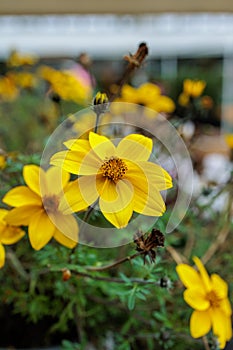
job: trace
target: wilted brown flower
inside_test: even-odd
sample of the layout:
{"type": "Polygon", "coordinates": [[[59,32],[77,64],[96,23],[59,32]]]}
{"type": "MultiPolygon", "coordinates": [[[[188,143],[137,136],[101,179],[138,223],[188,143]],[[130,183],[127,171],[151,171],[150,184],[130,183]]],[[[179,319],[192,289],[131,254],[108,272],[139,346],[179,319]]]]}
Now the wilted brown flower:
{"type": "Polygon", "coordinates": [[[144,262],[145,264],[145,259],[147,255],[149,255],[151,262],[155,262],[156,254],[155,250],[154,249],[158,247],[164,247],[164,243],[165,239],[164,235],[160,231],[156,229],[152,229],[151,233],[147,235],[141,235],[141,231],[137,233],[135,239],[134,237],[134,241],[137,245],[136,250],[140,252],[144,252],[144,262]]]}

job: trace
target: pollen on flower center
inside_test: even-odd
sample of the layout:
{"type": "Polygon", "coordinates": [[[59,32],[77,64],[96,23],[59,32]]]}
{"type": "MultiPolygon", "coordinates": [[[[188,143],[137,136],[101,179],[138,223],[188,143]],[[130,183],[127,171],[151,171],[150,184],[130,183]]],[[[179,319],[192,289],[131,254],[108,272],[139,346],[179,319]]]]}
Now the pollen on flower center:
{"type": "Polygon", "coordinates": [[[111,157],[111,158],[105,161],[102,165],[100,169],[100,170],[102,173],[103,177],[107,177],[108,179],[113,181],[116,182],[124,177],[125,174],[128,169],[126,165],[123,160],[120,159],[115,157],[111,157]]]}
{"type": "Polygon", "coordinates": [[[46,212],[53,213],[57,211],[59,203],[59,198],[55,195],[49,195],[47,196],[45,195],[42,200],[43,202],[44,210],[45,208],[46,212]]]}
{"type": "Polygon", "coordinates": [[[210,303],[212,307],[218,307],[220,303],[220,299],[216,292],[214,291],[210,291],[209,293],[208,291],[206,298],[210,303]]]}

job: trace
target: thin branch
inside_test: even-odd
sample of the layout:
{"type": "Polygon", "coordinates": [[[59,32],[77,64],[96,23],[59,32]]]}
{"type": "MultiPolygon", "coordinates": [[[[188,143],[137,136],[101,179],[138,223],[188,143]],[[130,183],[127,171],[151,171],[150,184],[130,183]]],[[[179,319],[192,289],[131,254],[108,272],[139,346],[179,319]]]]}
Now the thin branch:
{"type": "Polygon", "coordinates": [[[230,232],[229,226],[227,223],[220,232],[216,239],[207,250],[202,258],[203,265],[204,264],[206,264],[212,257],[215,253],[220,247],[223,244],[230,232]]]}
{"type": "Polygon", "coordinates": [[[169,253],[173,259],[176,263],[176,264],[187,263],[187,261],[186,257],[185,257],[179,253],[171,246],[166,246],[165,248],[169,253]]]}
{"type": "MultiPolygon", "coordinates": [[[[126,281],[120,278],[116,278],[100,276],[96,276],[91,274],[80,272],[78,272],[74,271],[75,275],[93,279],[96,280],[108,282],[110,282],[122,284],[127,283],[126,281]]],[[[160,285],[160,282],[148,280],[137,278],[133,278],[128,280],[130,281],[128,282],[135,283],[145,285],[151,284],[156,285],[160,285]]]]}
{"type": "Polygon", "coordinates": [[[145,254],[145,252],[143,251],[136,253],[130,256],[127,256],[116,261],[110,264],[98,267],[92,266],[87,266],[86,269],[90,271],[104,271],[112,268],[117,266],[122,263],[133,260],[135,258],[140,255],[145,254]]]}
{"type": "Polygon", "coordinates": [[[206,350],[210,350],[210,349],[207,338],[208,337],[204,336],[202,338],[205,349],[206,350]]]}
{"type": "Polygon", "coordinates": [[[9,249],[6,255],[7,259],[8,259],[10,264],[25,281],[29,281],[30,277],[28,273],[25,270],[19,259],[17,257],[15,253],[10,249],[9,249]]]}
{"type": "Polygon", "coordinates": [[[228,206],[226,220],[225,224],[222,229],[218,235],[216,239],[207,250],[202,258],[203,264],[206,264],[212,257],[219,248],[220,248],[227,238],[230,232],[230,227],[232,204],[233,200],[231,191],[230,190],[229,195],[228,206]]]}

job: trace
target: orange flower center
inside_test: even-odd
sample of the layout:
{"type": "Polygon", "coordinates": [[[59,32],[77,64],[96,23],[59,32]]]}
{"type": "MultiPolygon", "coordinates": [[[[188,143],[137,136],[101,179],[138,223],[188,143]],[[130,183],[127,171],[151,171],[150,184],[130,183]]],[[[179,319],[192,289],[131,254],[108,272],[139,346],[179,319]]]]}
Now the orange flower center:
{"type": "Polygon", "coordinates": [[[124,177],[125,174],[128,169],[126,165],[123,160],[120,159],[115,157],[111,157],[111,158],[105,161],[102,165],[100,169],[102,173],[103,177],[107,177],[108,179],[113,181],[116,182],[124,177]]]}
{"type": "Polygon", "coordinates": [[[220,303],[220,299],[216,292],[215,291],[211,291],[209,292],[208,292],[206,297],[212,307],[218,307],[220,303]]]}
{"type": "Polygon", "coordinates": [[[45,211],[49,213],[53,213],[57,211],[59,203],[59,199],[58,196],[54,195],[45,196],[47,195],[45,195],[42,200],[45,211]]]}

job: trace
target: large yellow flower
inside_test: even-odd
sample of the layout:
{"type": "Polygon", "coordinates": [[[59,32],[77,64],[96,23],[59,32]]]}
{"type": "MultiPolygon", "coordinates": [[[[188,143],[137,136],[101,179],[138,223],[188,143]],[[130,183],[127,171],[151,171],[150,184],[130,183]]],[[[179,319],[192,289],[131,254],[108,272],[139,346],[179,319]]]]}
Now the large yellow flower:
{"type": "Polygon", "coordinates": [[[225,281],[221,277],[216,274],[209,276],[201,261],[196,257],[194,257],[194,261],[199,271],[198,273],[193,267],[186,264],[179,264],[176,269],[179,276],[186,289],[184,293],[184,300],[195,310],[192,314],[190,321],[190,329],[191,335],[195,338],[201,337],[208,333],[212,328],[214,333],[218,338],[220,344],[220,348],[223,349],[226,343],[232,337],[231,318],[232,311],[228,296],[228,287],[225,281]]]}
{"type": "Polygon", "coordinates": [[[83,175],[76,180],[76,191],[67,196],[67,200],[75,211],[81,210],[96,202],[99,198],[99,207],[106,219],[112,223],[115,227],[120,228],[125,227],[128,223],[132,215],[133,211],[146,215],[155,216],[161,216],[165,210],[165,205],[162,197],[160,191],[172,187],[172,181],[170,175],[160,166],[148,161],[151,153],[153,144],[151,139],[138,134],[131,134],[121,140],[116,147],[107,137],[91,132],[89,134],[89,140],[70,140],[64,143],[69,150],[58,152],[51,159],[51,164],[61,167],[65,170],[78,175],[83,175]]]}
{"type": "Polygon", "coordinates": [[[75,218],[71,214],[71,208],[69,214],[64,214],[65,209],[67,212],[67,203],[65,198],[66,194],[72,194],[72,182],[69,183],[70,175],[64,171],[62,171],[55,167],[49,168],[46,172],[41,168],[35,165],[26,165],[23,169],[23,176],[27,186],[19,186],[12,189],[3,197],[3,202],[15,208],[11,210],[5,219],[10,225],[24,225],[29,227],[29,237],[32,247],[37,250],[41,249],[50,241],[52,237],[61,244],[72,249],[77,243],[78,239],[78,225],[75,218]]]}
{"type": "Polygon", "coordinates": [[[10,245],[15,243],[19,241],[25,234],[25,232],[20,228],[16,226],[9,225],[5,220],[6,215],[8,214],[8,210],[4,209],[0,209],[0,268],[4,266],[5,262],[5,250],[3,245],[10,245]]]}

